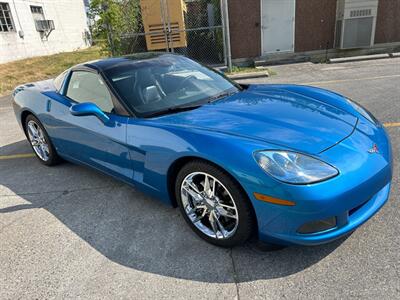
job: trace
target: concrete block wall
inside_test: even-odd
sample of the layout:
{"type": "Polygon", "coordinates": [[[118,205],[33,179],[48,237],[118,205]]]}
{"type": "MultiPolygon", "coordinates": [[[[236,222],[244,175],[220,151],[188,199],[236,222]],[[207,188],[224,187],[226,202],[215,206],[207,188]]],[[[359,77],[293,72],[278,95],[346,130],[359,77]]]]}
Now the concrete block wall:
{"type": "Polygon", "coordinates": [[[85,10],[83,0],[37,0],[33,1],[19,0],[0,0],[1,3],[8,3],[11,10],[12,18],[14,23],[15,31],[7,32],[0,32],[0,63],[12,61],[30,57],[52,54],[84,48],[88,46],[84,36],[85,30],[88,30],[85,10]],[[47,39],[42,39],[40,34],[36,29],[30,7],[31,5],[42,7],[46,19],[53,20],[55,27],[47,39]],[[24,32],[24,37],[20,38],[19,31],[24,32]]]}

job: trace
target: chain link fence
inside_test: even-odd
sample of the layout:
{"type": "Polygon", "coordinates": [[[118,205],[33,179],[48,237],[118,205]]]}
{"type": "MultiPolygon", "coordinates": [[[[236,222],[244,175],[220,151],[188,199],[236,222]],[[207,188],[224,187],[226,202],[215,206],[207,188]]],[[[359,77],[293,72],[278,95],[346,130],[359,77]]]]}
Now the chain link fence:
{"type": "Polygon", "coordinates": [[[111,36],[120,40],[122,52],[118,54],[124,55],[141,52],[154,51],[163,51],[179,53],[209,65],[219,65],[225,63],[224,46],[224,36],[221,13],[221,4],[219,0],[140,0],[140,8],[138,18],[138,30],[134,32],[126,32],[119,36],[111,36]]]}

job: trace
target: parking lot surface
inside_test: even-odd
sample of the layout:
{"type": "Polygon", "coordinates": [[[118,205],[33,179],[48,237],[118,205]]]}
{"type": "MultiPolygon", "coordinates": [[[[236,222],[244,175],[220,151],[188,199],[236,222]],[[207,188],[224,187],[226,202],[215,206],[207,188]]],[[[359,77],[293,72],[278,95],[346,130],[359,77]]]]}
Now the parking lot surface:
{"type": "Polygon", "coordinates": [[[15,120],[8,96],[0,99],[0,299],[80,298],[185,299],[281,299],[345,299],[352,298],[375,299],[400,299],[400,202],[399,179],[400,133],[400,58],[389,59],[330,65],[308,63],[273,67],[278,74],[270,78],[249,80],[244,82],[310,84],[339,92],[361,103],[386,125],[392,141],[394,160],[394,175],[390,199],[380,212],[350,236],[327,245],[312,247],[291,247],[272,252],[263,252],[253,243],[231,249],[221,249],[206,243],[193,234],[176,209],[170,208],[124,184],[90,169],[68,163],[50,168],[42,165],[32,156],[32,152],[15,120]]]}

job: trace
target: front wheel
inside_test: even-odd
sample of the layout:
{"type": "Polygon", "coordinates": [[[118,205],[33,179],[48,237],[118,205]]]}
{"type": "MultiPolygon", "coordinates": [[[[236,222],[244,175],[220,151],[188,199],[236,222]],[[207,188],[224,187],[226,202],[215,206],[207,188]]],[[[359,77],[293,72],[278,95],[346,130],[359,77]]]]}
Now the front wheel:
{"type": "Polygon", "coordinates": [[[238,185],[228,174],[216,167],[208,163],[201,161],[194,161],[185,165],[178,174],[175,189],[179,207],[186,221],[189,225],[200,237],[213,244],[225,247],[230,247],[242,244],[251,237],[255,228],[255,220],[250,203],[246,195],[238,185]]]}

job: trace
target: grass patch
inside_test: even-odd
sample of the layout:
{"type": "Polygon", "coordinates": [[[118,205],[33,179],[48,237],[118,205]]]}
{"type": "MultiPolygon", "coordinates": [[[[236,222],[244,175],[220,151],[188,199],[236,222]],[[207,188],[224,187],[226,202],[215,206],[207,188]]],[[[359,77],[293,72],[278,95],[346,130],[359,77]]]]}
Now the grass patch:
{"type": "Polygon", "coordinates": [[[66,52],[53,55],[30,58],[2,64],[0,64],[0,97],[11,93],[14,88],[20,84],[42,80],[43,80],[55,77],[65,70],[76,64],[105,57],[108,56],[98,47],[92,47],[87,49],[70,52],[66,52]]]}
{"type": "Polygon", "coordinates": [[[274,76],[278,74],[275,70],[269,68],[268,71],[270,76],[274,76]]]}
{"type": "Polygon", "coordinates": [[[263,68],[247,67],[243,67],[233,66],[231,72],[226,72],[225,74],[229,75],[245,73],[261,72],[265,72],[266,71],[271,75],[276,75],[277,73],[269,68],[263,68]]]}

